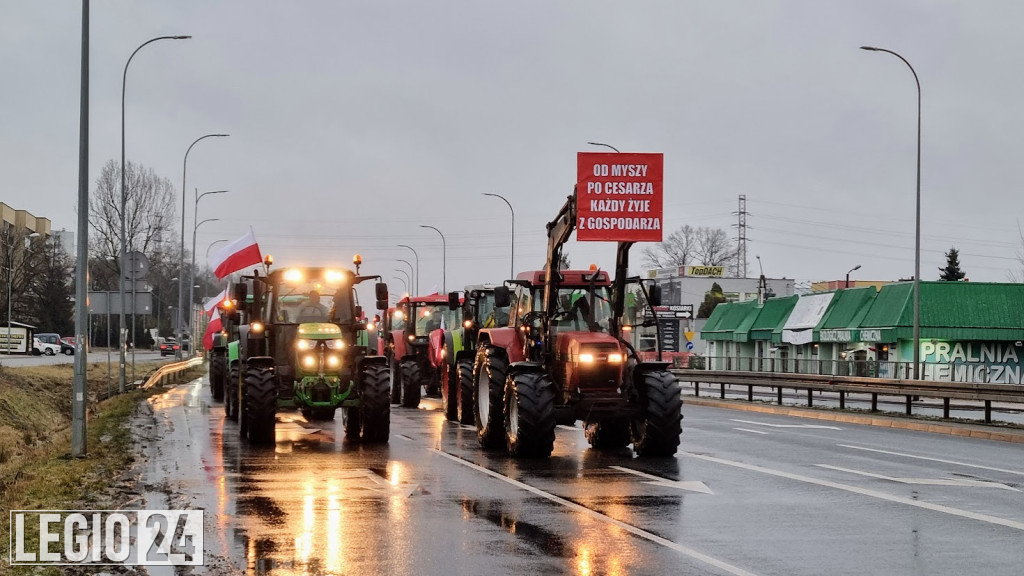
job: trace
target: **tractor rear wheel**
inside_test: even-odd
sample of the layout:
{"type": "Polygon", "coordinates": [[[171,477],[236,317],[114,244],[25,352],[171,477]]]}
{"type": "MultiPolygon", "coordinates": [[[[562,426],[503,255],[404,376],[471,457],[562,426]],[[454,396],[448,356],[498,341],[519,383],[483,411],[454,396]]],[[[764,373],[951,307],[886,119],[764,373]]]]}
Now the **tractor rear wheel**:
{"type": "Polygon", "coordinates": [[[215,354],[211,356],[210,362],[209,377],[212,398],[216,401],[222,401],[224,397],[225,380],[227,375],[226,358],[223,354],[215,354]]]}
{"type": "Polygon", "coordinates": [[[555,397],[553,385],[545,373],[528,372],[516,374],[507,379],[504,402],[504,415],[507,448],[510,455],[521,458],[548,458],[553,450],[555,424],[554,407],[555,397]]]}
{"type": "Polygon", "coordinates": [[[418,408],[421,397],[421,366],[414,360],[401,361],[400,367],[402,387],[402,395],[401,406],[405,408],[418,408]]]}
{"type": "Polygon", "coordinates": [[[619,449],[628,446],[631,440],[629,421],[623,418],[617,418],[586,423],[584,428],[587,441],[594,449],[619,449]]]}
{"type": "Polygon", "coordinates": [[[275,441],[275,424],[277,393],[276,386],[276,376],[273,369],[248,367],[244,376],[245,380],[246,400],[246,417],[248,425],[248,437],[250,442],[256,444],[269,444],[275,441]]]}
{"type": "Polygon", "coordinates": [[[238,385],[238,368],[236,363],[229,368],[227,377],[224,388],[224,404],[226,417],[231,420],[238,420],[238,385]]]}
{"type": "Polygon", "coordinates": [[[463,359],[457,363],[457,372],[455,376],[458,382],[458,421],[463,424],[470,425],[474,424],[473,399],[473,361],[468,359],[463,359]]]}
{"type": "Polygon", "coordinates": [[[681,409],[682,403],[680,387],[675,376],[666,370],[642,372],[637,379],[639,396],[644,407],[642,413],[632,420],[631,429],[634,452],[640,456],[671,456],[675,454],[680,443],[682,414],[681,409]]]}
{"type": "Polygon", "coordinates": [[[361,403],[358,409],[359,415],[362,425],[362,440],[366,442],[387,443],[389,439],[390,429],[390,414],[388,373],[386,368],[378,364],[368,364],[361,370],[361,403]]]}
{"type": "Polygon", "coordinates": [[[496,448],[502,445],[504,437],[503,405],[504,389],[508,365],[503,351],[489,346],[480,348],[477,354],[474,370],[476,384],[473,395],[474,401],[474,416],[480,445],[485,448],[496,448]]]}

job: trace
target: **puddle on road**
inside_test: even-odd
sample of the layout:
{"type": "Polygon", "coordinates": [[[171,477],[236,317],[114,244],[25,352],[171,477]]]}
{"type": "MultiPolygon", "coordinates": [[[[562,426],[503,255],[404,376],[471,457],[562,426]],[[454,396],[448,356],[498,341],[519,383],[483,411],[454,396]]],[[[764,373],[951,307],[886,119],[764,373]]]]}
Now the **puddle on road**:
{"type": "Polygon", "coordinates": [[[516,537],[545,555],[556,557],[571,557],[575,555],[556,532],[541,527],[537,525],[519,519],[516,515],[505,511],[500,501],[484,501],[464,498],[455,501],[461,505],[464,512],[488,521],[516,537]]]}

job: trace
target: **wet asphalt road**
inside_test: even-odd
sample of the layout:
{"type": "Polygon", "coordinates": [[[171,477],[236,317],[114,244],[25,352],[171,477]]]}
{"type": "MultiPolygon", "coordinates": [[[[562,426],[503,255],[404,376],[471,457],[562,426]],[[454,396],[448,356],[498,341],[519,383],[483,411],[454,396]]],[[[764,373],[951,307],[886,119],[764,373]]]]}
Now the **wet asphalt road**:
{"type": "Polygon", "coordinates": [[[292,412],[280,414],[276,446],[252,448],[239,439],[236,426],[211,399],[203,379],[150,399],[153,413],[135,424],[154,440],[144,446],[147,508],[205,508],[205,573],[336,574],[809,574],[1020,574],[1024,561],[1024,450],[1017,444],[815,421],[686,405],[682,450],[674,459],[635,460],[629,450],[603,454],[589,449],[580,429],[559,428],[551,460],[517,462],[478,448],[474,430],[444,421],[436,400],[426,399],[418,411],[393,407],[390,444],[366,446],[341,441],[340,419],[317,428],[292,412]]]}

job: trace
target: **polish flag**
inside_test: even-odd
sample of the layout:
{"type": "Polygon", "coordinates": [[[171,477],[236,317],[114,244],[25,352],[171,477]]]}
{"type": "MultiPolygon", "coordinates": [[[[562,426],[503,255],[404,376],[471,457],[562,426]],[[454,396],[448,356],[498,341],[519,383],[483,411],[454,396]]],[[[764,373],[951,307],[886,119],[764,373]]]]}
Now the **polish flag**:
{"type": "Polygon", "coordinates": [[[213,313],[213,314],[203,336],[202,342],[204,349],[208,351],[212,349],[213,335],[222,329],[222,323],[219,312],[215,307],[213,313]]]}
{"type": "Polygon", "coordinates": [[[221,292],[211,299],[207,300],[204,304],[204,309],[207,315],[210,316],[214,313],[217,308],[218,304],[222,302],[227,296],[227,288],[221,291],[221,292]]]}
{"type": "Polygon", "coordinates": [[[217,278],[221,279],[248,266],[262,263],[262,256],[251,227],[248,233],[229,243],[210,257],[209,263],[217,278]]]}

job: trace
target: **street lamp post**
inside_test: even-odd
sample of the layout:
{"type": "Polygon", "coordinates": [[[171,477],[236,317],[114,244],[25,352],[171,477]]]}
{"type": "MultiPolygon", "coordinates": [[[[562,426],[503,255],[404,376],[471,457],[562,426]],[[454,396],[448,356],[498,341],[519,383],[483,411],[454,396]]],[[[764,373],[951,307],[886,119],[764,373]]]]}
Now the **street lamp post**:
{"type": "Polygon", "coordinates": [[[511,212],[511,241],[510,270],[510,279],[515,279],[514,264],[514,227],[515,229],[514,220],[514,210],[510,202],[502,195],[491,193],[483,193],[483,195],[495,197],[499,198],[507,204],[511,212]]]}
{"type": "Polygon", "coordinates": [[[891,50],[863,45],[861,49],[870,51],[885,52],[897,57],[904,62],[913,74],[917,89],[917,146],[916,191],[915,232],[915,266],[913,286],[914,300],[913,329],[913,379],[920,379],[919,369],[920,365],[920,257],[921,219],[921,190],[920,186],[921,170],[921,89],[919,79],[912,65],[901,55],[891,50]]]}
{"type": "MultiPolygon", "coordinates": [[[[209,222],[219,221],[219,218],[211,218],[200,221],[195,224],[193,230],[191,265],[189,273],[189,283],[194,285],[195,257],[195,248],[197,232],[198,228],[203,224],[209,222]]],[[[194,306],[194,290],[189,290],[188,309],[191,312],[194,306]]],[[[191,328],[193,324],[190,319],[189,327],[191,328]]]]}
{"type": "MultiPolygon", "coordinates": [[[[192,220],[197,223],[194,224],[191,255],[190,280],[190,284],[194,283],[195,258],[196,242],[196,233],[199,226],[206,222],[220,220],[215,218],[198,222],[198,202],[205,196],[211,194],[219,194],[229,192],[226,190],[218,190],[210,191],[199,194],[197,189],[195,189],[194,215],[192,220]]],[[[188,310],[192,311],[194,303],[193,291],[189,290],[188,310]]],[[[190,327],[193,325],[190,322],[190,327]]]]}
{"type": "Polygon", "coordinates": [[[209,258],[209,253],[213,246],[214,246],[220,243],[227,242],[227,239],[218,239],[211,243],[206,250],[205,257],[208,262],[209,258]]]}
{"type": "MultiPolygon", "coordinates": [[[[192,148],[199,142],[204,139],[212,137],[226,137],[230,135],[226,134],[208,134],[195,139],[188,148],[184,156],[183,167],[181,235],[180,239],[179,270],[179,274],[183,274],[184,269],[185,221],[185,209],[186,211],[185,199],[187,164],[188,155],[192,148]]],[[[182,340],[183,310],[185,304],[183,283],[179,282],[179,292],[177,318],[177,324],[176,337],[180,343],[182,340]]],[[[176,354],[176,359],[181,361],[182,357],[180,347],[176,354]]]]}
{"type": "Polygon", "coordinates": [[[411,283],[411,278],[407,272],[405,270],[401,269],[393,269],[395,273],[396,272],[403,273],[401,274],[405,275],[406,281],[406,285],[407,289],[406,291],[408,294],[408,288],[410,281],[411,283]]]}
{"type": "Polygon", "coordinates": [[[446,241],[442,232],[435,227],[428,225],[420,225],[420,227],[433,229],[435,231],[441,236],[442,242],[442,293],[446,292],[446,241]]]}
{"type": "Polygon", "coordinates": [[[409,266],[409,274],[410,282],[412,282],[412,278],[414,277],[412,264],[406,260],[402,259],[395,259],[395,260],[403,263],[409,266]]]}
{"type": "Polygon", "coordinates": [[[416,272],[414,280],[414,284],[409,287],[410,289],[415,291],[418,296],[419,294],[419,286],[418,282],[420,277],[419,270],[419,263],[418,254],[415,249],[408,245],[400,244],[399,247],[404,247],[410,249],[413,253],[415,257],[416,263],[416,272]]]}
{"type": "Polygon", "coordinates": [[[120,305],[119,320],[119,346],[120,350],[119,365],[119,393],[125,393],[125,369],[126,365],[125,350],[125,281],[127,248],[126,229],[126,212],[127,194],[125,184],[126,175],[125,160],[125,112],[126,80],[128,68],[133,58],[142,48],[151,43],[161,40],[178,40],[191,38],[191,36],[184,35],[162,36],[153,38],[138,46],[131,54],[124,67],[122,82],[121,125],[120,199],[120,249],[121,247],[119,290],[120,305]]]}
{"type": "Polygon", "coordinates": [[[850,284],[850,274],[854,271],[859,270],[862,266],[858,264],[847,272],[845,281],[844,288],[849,288],[850,284]]]}
{"type": "Polygon", "coordinates": [[[621,152],[616,148],[615,147],[605,143],[595,142],[587,142],[587,144],[595,146],[601,146],[606,147],[611,149],[617,153],[621,152]]]}
{"type": "Polygon", "coordinates": [[[405,293],[408,294],[409,292],[409,288],[408,283],[405,278],[400,277],[396,276],[393,276],[392,279],[400,281],[405,287],[405,293]]]}

